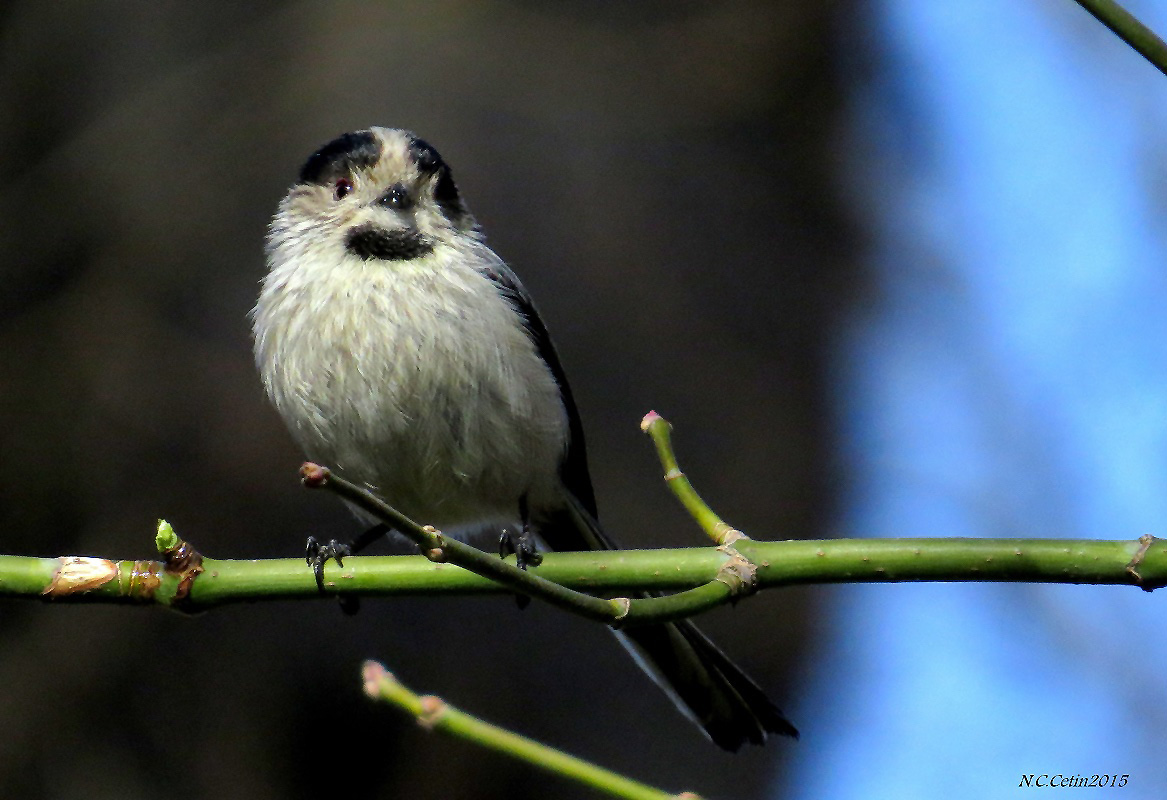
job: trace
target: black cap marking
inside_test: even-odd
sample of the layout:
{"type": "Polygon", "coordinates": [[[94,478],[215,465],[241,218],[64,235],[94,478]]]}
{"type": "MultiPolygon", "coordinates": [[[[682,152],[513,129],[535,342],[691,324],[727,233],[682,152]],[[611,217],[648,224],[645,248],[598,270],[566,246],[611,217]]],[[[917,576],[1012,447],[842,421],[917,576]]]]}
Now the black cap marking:
{"type": "Polygon", "coordinates": [[[310,157],[302,167],[299,178],[301,183],[313,183],[323,185],[329,185],[339,178],[349,176],[355,168],[375,166],[381,154],[381,142],[371,131],[360,131],[345,134],[326,144],[310,157]]]}
{"type": "Polygon", "coordinates": [[[374,259],[392,261],[403,261],[418,258],[433,252],[433,241],[427,236],[412,228],[404,228],[388,230],[371,225],[364,225],[351,230],[346,237],[346,250],[366,260],[374,259]]]}

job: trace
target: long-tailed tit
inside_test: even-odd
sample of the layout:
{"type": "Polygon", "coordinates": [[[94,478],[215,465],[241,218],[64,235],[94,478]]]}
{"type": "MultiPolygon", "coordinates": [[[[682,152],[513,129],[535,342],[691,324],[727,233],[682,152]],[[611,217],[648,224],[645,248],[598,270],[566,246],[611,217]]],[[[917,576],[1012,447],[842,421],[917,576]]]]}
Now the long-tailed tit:
{"type": "MultiPolygon", "coordinates": [[[[269,269],[253,314],[256,359],[268,395],[307,455],[374,489],[408,517],[450,532],[498,531],[517,522],[553,550],[611,549],[615,546],[598,524],[581,423],[561,364],[541,319],[517,276],[486,244],[438,151],[412,134],[398,129],[374,128],[337,137],[309,158],[273,219],[267,245],[269,269]]],[[[763,744],[768,732],[797,736],[796,730],[756,684],[688,621],[626,629],[619,635],[638,662],[718,746],[735,751],[745,742],[763,744]]],[[[530,542],[520,537],[519,556],[535,563],[530,542]]],[[[323,557],[345,550],[334,545],[322,550],[323,557]]]]}

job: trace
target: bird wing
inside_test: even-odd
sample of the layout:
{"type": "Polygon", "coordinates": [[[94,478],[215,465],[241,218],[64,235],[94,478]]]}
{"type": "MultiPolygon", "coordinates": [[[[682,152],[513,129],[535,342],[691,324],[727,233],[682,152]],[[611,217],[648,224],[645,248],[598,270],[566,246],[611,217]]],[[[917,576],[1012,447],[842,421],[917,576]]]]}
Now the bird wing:
{"type": "MultiPolygon", "coordinates": [[[[559,387],[561,399],[567,415],[569,426],[569,437],[559,469],[560,476],[564,486],[586,513],[595,519],[597,515],[596,502],[588,468],[582,423],[560,360],[546,328],[529,295],[513,271],[500,261],[483,269],[483,274],[495,284],[499,291],[521,317],[524,325],[540,356],[547,365],[559,387]]],[[[556,549],[596,549],[586,545],[582,547],[556,547],[556,549]]]]}

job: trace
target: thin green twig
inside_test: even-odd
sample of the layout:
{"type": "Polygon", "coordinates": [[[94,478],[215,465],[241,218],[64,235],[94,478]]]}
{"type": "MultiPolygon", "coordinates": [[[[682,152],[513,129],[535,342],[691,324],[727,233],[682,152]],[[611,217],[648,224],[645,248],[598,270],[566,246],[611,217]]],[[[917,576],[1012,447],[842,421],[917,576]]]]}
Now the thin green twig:
{"type": "MultiPolygon", "coordinates": [[[[617,627],[666,621],[696,615],[743,593],[743,583],[732,572],[719,569],[708,585],[695,587],[667,597],[618,598],[606,599],[591,596],[546,579],[543,571],[523,570],[467,544],[444,536],[434,528],[420,525],[401,514],[371,492],[316,464],[308,463],[303,466],[301,472],[305,486],[328,488],[391,525],[416,543],[428,559],[437,562],[449,562],[497,582],[527,596],[538,598],[579,615],[617,627]]],[[[734,532],[725,525],[727,542],[734,532]]]]}
{"type": "Polygon", "coordinates": [[[419,696],[403,685],[377,661],[366,661],[362,671],[366,694],[375,699],[390,702],[415,717],[423,728],[462,738],[550,772],[602,791],[611,796],[631,800],[700,800],[699,796],[688,792],[675,795],[633,780],[601,767],[479,719],[450,705],[435,696],[419,696]]]}
{"type": "Polygon", "coordinates": [[[1076,0],[1081,6],[1163,73],[1167,75],[1167,44],[1149,28],[1142,23],[1115,0],[1076,0]]]}
{"type": "Polygon", "coordinates": [[[382,520],[413,541],[430,561],[451,563],[493,580],[526,596],[536,597],[590,619],[611,623],[618,621],[626,612],[624,605],[617,601],[599,598],[572,590],[517,567],[472,546],[446,536],[430,526],[422,526],[402,514],[369,491],[318,465],[309,463],[303,466],[301,472],[305,486],[328,488],[382,520]]]}
{"type": "Polygon", "coordinates": [[[726,524],[700,496],[679,467],[671,443],[671,424],[654,411],[650,411],[641,421],[641,429],[651,437],[663,469],[665,483],[702,529],[719,545],[731,544],[746,535],[726,524]]]}

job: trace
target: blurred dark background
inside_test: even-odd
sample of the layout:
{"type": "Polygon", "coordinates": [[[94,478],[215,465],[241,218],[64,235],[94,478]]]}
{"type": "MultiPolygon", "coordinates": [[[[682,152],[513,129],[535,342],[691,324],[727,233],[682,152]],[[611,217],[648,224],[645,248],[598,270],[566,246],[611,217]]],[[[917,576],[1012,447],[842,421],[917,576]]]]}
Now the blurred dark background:
{"type": "MultiPolygon", "coordinates": [[[[163,3],[0,5],[0,374],[0,553],[149,558],[159,516],[212,558],[298,557],[306,536],[349,539],[358,526],[337,500],[298,487],[299,454],[264,397],[252,363],[248,316],[262,275],[264,227],[306,156],[339,133],[376,124],[411,128],[441,150],[495,249],[523,275],[554,335],[582,410],[602,520],[626,547],[705,544],[668,493],[638,420],[651,408],[673,420],[680,461],[707,500],[734,524],[760,539],[850,536],[1044,536],[1127,539],[1167,530],[1167,81],[1070,0],[795,2],[163,3]]],[[[1162,595],[1115,587],[956,583],[816,587],[767,592],[701,623],[800,725],[804,738],[725,755],[685,722],[601,628],[535,604],[521,613],[509,597],[369,600],[354,619],[331,601],[237,605],[190,618],[155,609],[0,603],[0,797],[364,797],[585,798],[594,794],[461,743],[437,738],[361,695],[360,662],[377,658],[415,689],[644,781],[713,798],[997,797],[1025,775],[1130,774],[1124,798],[1161,798],[1167,783],[1167,696],[1162,595]]],[[[1167,12],[1147,0],[1130,0],[1131,10],[1167,31],[1167,12]]]]}
{"type": "MultiPolygon", "coordinates": [[[[626,547],[701,545],[703,539],[668,496],[638,419],[651,408],[673,420],[681,462],[704,495],[737,526],[763,539],[829,536],[840,480],[826,378],[836,319],[864,295],[856,224],[841,201],[843,96],[867,63],[867,42],[851,3],[688,2],[162,3],[7,3],[0,13],[0,439],[9,478],[0,485],[3,553],[149,558],[155,518],[164,517],[206,554],[223,559],[297,556],[307,535],[350,538],[357,525],[335,500],[298,488],[299,454],[263,396],[253,367],[247,315],[262,275],[264,227],[305,156],[338,133],[375,124],[412,128],[442,151],[494,248],[520,272],[555,336],[584,418],[602,520],[626,547]]],[[[226,607],[191,619],[157,610],[6,603],[0,613],[0,797],[315,797],[328,793],[374,797],[581,798],[591,794],[464,744],[435,738],[360,694],[359,663],[376,657],[409,684],[501,724],[662,787],[724,797],[759,797],[800,745],[784,740],[734,756],[720,752],[680,718],[602,629],[535,604],[521,613],[508,597],[366,601],[357,618],[343,617],[332,600],[226,607]]],[[[789,711],[809,673],[808,652],[826,589],[774,591],[702,624],[789,711]]]]}

